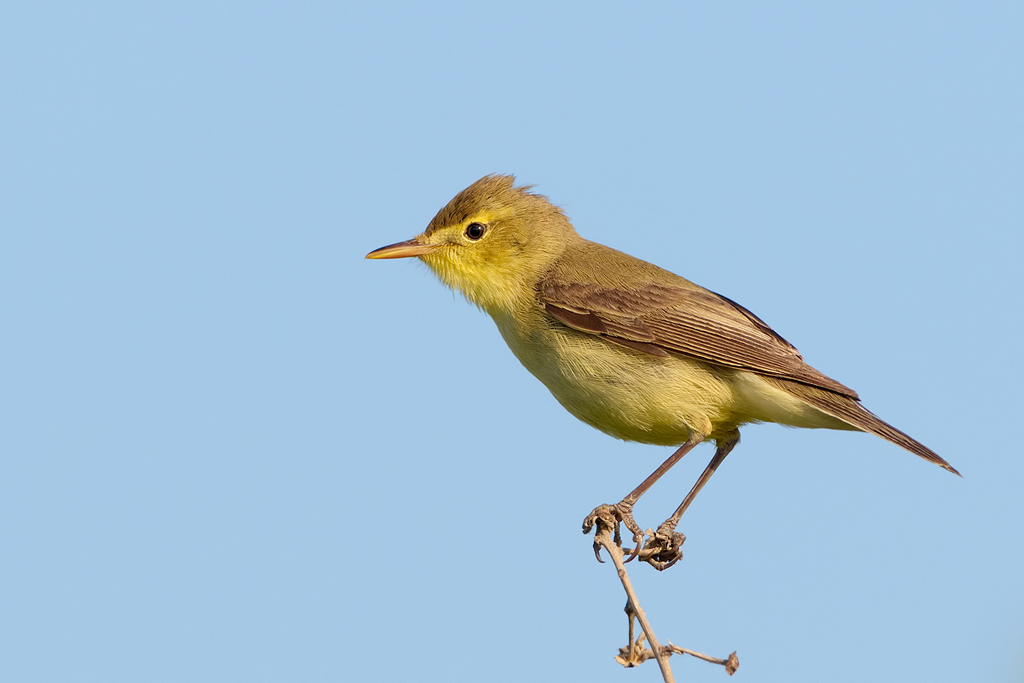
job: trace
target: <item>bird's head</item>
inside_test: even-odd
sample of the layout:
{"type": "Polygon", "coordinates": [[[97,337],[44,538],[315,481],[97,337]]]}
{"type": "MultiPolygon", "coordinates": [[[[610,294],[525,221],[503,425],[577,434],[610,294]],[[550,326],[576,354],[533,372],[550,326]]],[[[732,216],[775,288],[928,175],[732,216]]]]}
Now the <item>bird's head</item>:
{"type": "Polygon", "coordinates": [[[565,214],[542,196],[531,192],[529,186],[515,187],[513,175],[488,175],[474,183],[454,197],[434,218],[423,233],[410,240],[380,248],[367,255],[370,259],[418,257],[431,268],[444,283],[462,293],[472,302],[492,314],[512,310],[532,296],[536,283],[571,240],[579,238],[565,214]]]}

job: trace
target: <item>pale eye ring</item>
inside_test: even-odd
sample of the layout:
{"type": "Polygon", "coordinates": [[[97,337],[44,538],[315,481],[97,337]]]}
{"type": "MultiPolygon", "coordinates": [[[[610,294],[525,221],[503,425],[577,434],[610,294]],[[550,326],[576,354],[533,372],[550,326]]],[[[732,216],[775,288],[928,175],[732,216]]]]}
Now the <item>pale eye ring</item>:
{"type": "Polygon", "coordinates": [[[471,240],[476,241],[482,238],[486,231],[486,225],[475,222],[468,225],[465,231],[466,237],[471,240]]]}

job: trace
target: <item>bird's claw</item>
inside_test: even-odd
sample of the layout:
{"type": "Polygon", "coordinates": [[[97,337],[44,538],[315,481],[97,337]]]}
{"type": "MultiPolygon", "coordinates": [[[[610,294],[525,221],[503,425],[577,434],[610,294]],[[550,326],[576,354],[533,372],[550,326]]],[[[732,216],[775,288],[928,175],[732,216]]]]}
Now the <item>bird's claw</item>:
{"type": "MultiPolygon", "coordinates": [[[[614,541],[617,546],[622,547],[620,528],[620,524],[625,526],[633,535],[634,547],[630,555],[625,561],[628,562],[635,558],[640,553],[643,542],[644,534],[632,516],[632,504],[621,502],[614,505],[601,505],[594,509],[585,519],[583,523],[583,533],[587,534],[597,526],[603,526],[614,531],[614,541]]],[[[595,540],[594,547],[595,555],[598,561],[603,563],[600,554],[600,544],[595,540]]]]}
{"type": "Polygon", "coordinates": [[[650,534],[639,554],[641,561],[646,562],[659,571],[663,571],[671,567],[683,557],[682,546],[686,539],[685,535],[675,531],[672,527],[662,524],[655,533],[650,534]]]}

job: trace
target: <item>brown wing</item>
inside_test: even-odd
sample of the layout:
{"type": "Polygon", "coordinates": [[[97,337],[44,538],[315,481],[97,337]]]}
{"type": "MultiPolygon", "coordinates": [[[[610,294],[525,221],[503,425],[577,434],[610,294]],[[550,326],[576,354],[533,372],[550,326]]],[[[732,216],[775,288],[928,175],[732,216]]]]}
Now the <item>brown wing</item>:
{"type": "Polygon", "coordinates": [[[608,341],[654,355],[663,355],[672,352],[696,358],[712,364],[744,369],[757,373],[798,382],[856,399],[856,392],[824,375],[805,363],[795,348],[749,311],[726,298],[692,285],[676,287],[649,282],[628,287],[569,282],[551,276],[538,285],[539,301],[553,317],[573,329],[600,336],[608,341]]]}

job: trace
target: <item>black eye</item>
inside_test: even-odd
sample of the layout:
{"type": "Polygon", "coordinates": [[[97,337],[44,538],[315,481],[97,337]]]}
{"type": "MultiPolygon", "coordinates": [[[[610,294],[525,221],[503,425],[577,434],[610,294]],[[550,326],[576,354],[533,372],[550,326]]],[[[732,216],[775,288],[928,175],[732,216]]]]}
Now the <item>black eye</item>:
{"type": "Polygon", "coordinates": [[[481,239],[485,233],[486,229],[486,226],[480,223],[471,223],[466,229],[465,234],[467,238],[475,241],[481,239]]]}

